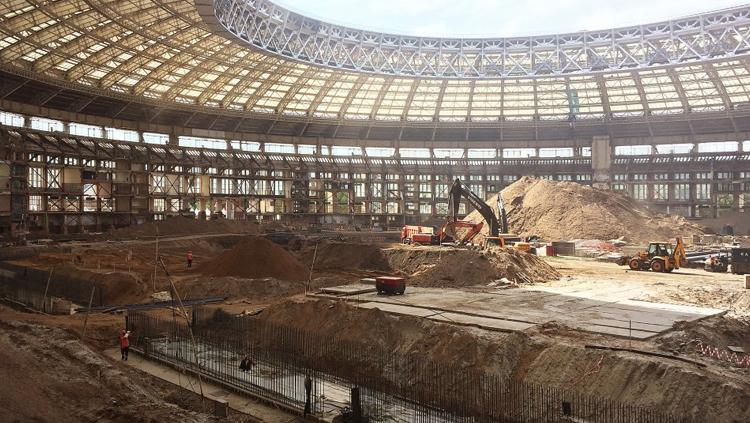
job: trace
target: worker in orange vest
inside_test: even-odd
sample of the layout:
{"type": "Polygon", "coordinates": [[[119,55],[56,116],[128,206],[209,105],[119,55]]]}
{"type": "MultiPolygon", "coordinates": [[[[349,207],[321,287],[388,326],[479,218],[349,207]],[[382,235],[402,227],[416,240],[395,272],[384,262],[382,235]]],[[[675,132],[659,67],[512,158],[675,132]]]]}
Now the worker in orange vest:
{"type": "Polygon", "coordinates": [[[119,337],[121,352],[122,360],[126,361],[128,360],[129,344],[129,339],[130,331],[127,331],[123,328],[120,332],[119,337]]]}
{"type": "Polygon", "coordinates": [[[193,259],[193,254],[191,250],[189,250],[186,257],[187,259],[187,268],[191,268],[193,259]]]}

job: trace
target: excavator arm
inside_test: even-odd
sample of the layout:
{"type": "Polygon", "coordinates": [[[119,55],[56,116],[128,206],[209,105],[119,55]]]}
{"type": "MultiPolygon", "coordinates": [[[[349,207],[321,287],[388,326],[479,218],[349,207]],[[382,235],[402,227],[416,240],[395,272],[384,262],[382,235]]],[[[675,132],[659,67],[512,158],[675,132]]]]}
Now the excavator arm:
{"type": "Polygon", "coordinates": [[[676,243],[673,254],[676,263],[678,267],[686,266],[688,264],[684,244],[681,238],[677,236],[676,243]]]}
{"type": "MultiPolygon", "coordinates": [[[[451,216],[454,223],[458,220],[457,216],[460,203],[462,197],[466,199],[472,207],[480,213],[489,226],[489,233],[491,237],[497,237],[500,232],[500,223],[492,208],[478,196],[462,184],[460,180],[456,179],[450,191],[449,198],[449,203],[451,207],[451,216]]],[[[507,234],[507,220],[503,203],[498,194],[498,205],[503,223],[502,232],[507,234]]]]}

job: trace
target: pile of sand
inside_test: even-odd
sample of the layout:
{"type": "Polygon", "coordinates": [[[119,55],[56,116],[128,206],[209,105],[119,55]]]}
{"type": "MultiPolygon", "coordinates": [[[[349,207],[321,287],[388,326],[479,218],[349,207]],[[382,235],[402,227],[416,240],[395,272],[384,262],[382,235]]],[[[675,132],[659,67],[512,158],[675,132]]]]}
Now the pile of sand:
{"type": "Polygon", "coordinates": [[[432,248],[396,247],[384,251],[392,267],[408,276],[408,285],[431,287],[458,287],[484,285],[503,278],[519,283],[545,282],[558,279],[561,275],[548,264],[536,256],[511,249],[494,248],[486,251],[446,248],[432,248]]]}
{"type": "Polygon", "coordinates": [[[131,226],[119,229],[101,235],[100,238],[107,240],[114,240],[140,238],[155,238],[157,235],[157,229],[160,237],[222,233],[234,233],[255,234],[259,232],[259,225],[254,221],[246,221],[221,219],[208,221],[182,217],[172,217],[162,221],[144,223],[144,224],[131,226]]]}
{"type": "Polygon", "coordinates": [[[309,273],[308,269],[296,258],[280,246],[262,237],[254,236],[249,236],[226,252],[200,266],[199,271],[205,275],[218,277],[229,276],[252,279],[263,278],[275,278],[280,280],[295,281],[307,280],[309,273]]]}
{"type": "MultiPolygon", "coordinates": [[[[510,232],[525,236],[536,235],[548,240],[593,239],[614,239],[622,237],[631,242],[645,242],[671,239],[678,236],[688,239],[694,234],[703,233],[703,227],[693,224],[678,216],[653,213],[631,198],[610,190],[603,190],[576,183],[542,180],[529,177],[524,177],[501,191],[507,212],[510,232]]],[[[482,221],[481,215],[475,210],[464,219],[476,222],[482,221]]],[[[496,209],[496,198],[491,198],[487,203],[496,209]]],[[[485,234],[488,229],[485,224],[485,234]]]]}
{"type": "Polygon", "coordinates": [[[390,271],[390,266],[388,260],[379,246],[371,244],[323,240],[315,244],[308,244],[300,250],[299,255],[304,263],[309,264],[315,259],[314,270],[363,270],[390,271]]]}

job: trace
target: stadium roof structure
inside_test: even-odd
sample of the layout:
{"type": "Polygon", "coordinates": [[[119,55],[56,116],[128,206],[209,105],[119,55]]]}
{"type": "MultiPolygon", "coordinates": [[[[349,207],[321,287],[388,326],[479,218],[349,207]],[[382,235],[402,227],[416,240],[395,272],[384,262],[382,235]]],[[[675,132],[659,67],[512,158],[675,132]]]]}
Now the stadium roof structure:
{"type": "Polygon", "coordinates": [[[437,142],[495,142],[505,140],[554,140],[606,135],[617,137],[696,136],[721,133],[747,139],[750,128],[750,5],[663,22],[617,29],[545,36],[477,39],[427,38],[373,32],[344,27],[303,16],[265,0],[6,0],[0,6],[0,107],[22,111],[28,105],[72,113],[76,116],[221,131],[231,134],[258,134],[296,141],[298,137],[315,137],[348,144],[372,141],[437,142]]]}

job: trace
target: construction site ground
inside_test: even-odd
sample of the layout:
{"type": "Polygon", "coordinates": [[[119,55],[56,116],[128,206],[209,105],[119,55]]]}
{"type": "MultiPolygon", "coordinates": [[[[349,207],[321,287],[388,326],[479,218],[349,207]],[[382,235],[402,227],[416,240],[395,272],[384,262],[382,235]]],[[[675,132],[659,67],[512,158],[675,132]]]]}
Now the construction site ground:
{"type": "MultiPolygon", "coordinates": [[[[172,234],[159,240],[159,253],[181,297],[228,296],[225,302],[210,306],[234,314],[253,314],[299,328],[319,328],[334,337],[345,336],[365,342],[391,343],[402,354],[419,353],[437,362],[459,360],[468,365],[529,382],[552,385],[635,404],[658,407],[669,412],[709,413],[715,421],[737,422],[750,421],[750,409],[737,406],[750,403],[750,369],[701,353],[700,347],[750,351],[750,290],[745,290],[741,276],[706,272],[701,269],[681,269],[671,273],[634,272],[614,264],[579,258],[549,257],[517,260],[516,255],[507,256],[476,253],[471,266],[489,260],[500,272],[480,274],[459,269],[435,284],[425,284],[425,276],[439,267],[435,264],[414,262],[414,254],[403,246],[328,241],[326,235],[278,241],[294,261],[313,272],[288,281],[270,275],[253,279],[231,276],[208,276],[210,264],[253,234],[172,234]],[[420,286],[407,286],[406,295],[390,297],[371,293],[359,280],[386,274],[410,275],[419,273],[420,286]],[[503,282],[486,282],[508,271],[508,276],[529,275],[503,282]],[[321,292],[321,288],[346,286],[344,295],[321,292]],[[194,265],[188,270],[184,255],[189,249],[194,255],[194,265]],[[460,280],[462,274],[480,278],[482,283],[460,280]],[[318,269],[311,265],[313,257],[325,264],[318,269]],[[395,266],[408,258],[410,266],[395,266]]],[[[54,410],[22,411],[31,403],[81,401],[78,390],[65,382],[73,375],[88,391],[81,392],[102,398],[102,402],[68,410],[69,421],[121,421],[104,414],[108,404],[141,404],[121,412],[138,422],[152,415],[176,421],[212,421],[193,396],[181,397],[174,384],[160,381],[111,357],[125,314],[90,314],[85,342],[79,341],[84,315],[52,316],[1,306],[0,331],[6,357],[0,361],[0,376],[23,379],[13,366],[23,364],[39,381],[66,389],[28,391],[22,401],[9,394],[0,396],[0,409],[12,417],[10,421],[47,420],[54,410]],[[99,369],[116,372],[109,378],[100,377],[99,369]]],[[[152,293],[171,290],[167,274],[155,264],[156,239],[115,242],[91,242],[34,248],[33,254],[20,253],[8,263],[76,275],[94,275],[101,281],[116,277],[122,291],[111,291],[113,301],[121,304],[150,302],[152,293]]],[[[234,421],[254,421],[263,410],[245,410],[256,416],[237,415],[234,421]]],[[[448,252],[437,247],[418,247],[442,259],[448,252]]],[[[244,256],[238,267],[255,265],[244,256]]],[[[157,312],[172,315],[169,309],[157,312]]]]}

